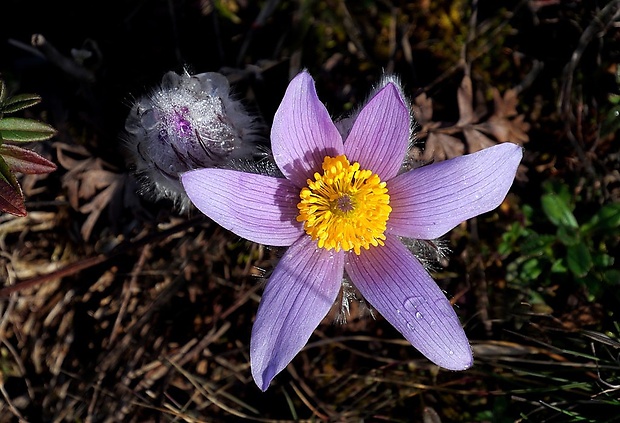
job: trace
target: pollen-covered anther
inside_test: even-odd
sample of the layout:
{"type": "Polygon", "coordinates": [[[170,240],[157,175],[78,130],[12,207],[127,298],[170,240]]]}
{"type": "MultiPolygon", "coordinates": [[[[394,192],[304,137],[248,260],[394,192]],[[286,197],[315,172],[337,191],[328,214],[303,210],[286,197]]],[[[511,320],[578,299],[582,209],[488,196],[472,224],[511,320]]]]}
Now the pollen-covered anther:
{"type": "Polygon", "coordinates": [[[368,249],[372,246],[384,245],[386,225],[391,210],[386,183],[381,181],[378,175],[369,170],[361,169],[358,162],[351,164],[344,154],[336,157],[326,156],[322,164],[323,174],[315,173],[314,180],[308,179],[308,186],[303,188],[300,193],[301,200],[298,204],[299,214],[296,220],[303,222],[306,233],[316,240],[320,248],[348,251],[352,250],[359,255],[362,247],[368,249]]]}

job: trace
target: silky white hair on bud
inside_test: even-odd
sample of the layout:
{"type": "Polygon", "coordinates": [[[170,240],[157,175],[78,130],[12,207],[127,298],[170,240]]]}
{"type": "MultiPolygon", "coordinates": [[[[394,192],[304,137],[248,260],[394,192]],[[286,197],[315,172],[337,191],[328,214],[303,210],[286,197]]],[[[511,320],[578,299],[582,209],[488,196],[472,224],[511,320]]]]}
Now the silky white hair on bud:
{"type": "Polygon", "coordinates": [[[241,102],[232,96],[229,82],[223,74],[212,72],[191,75],[186,71],[180,75],[171,71],[164,75],[160,85],[135,102],[126,120],[124,140],[129,162],[142,184],[141,193],[155,199],[168,198],[182,211],[187,209],[190,203],[179,180],[180,174],[190,170],[208,167],[227,167],[236,160],[253,158],[259,152],[257,143],[260,139],[261,125],[256,117],[251,116],[241,102]]]}

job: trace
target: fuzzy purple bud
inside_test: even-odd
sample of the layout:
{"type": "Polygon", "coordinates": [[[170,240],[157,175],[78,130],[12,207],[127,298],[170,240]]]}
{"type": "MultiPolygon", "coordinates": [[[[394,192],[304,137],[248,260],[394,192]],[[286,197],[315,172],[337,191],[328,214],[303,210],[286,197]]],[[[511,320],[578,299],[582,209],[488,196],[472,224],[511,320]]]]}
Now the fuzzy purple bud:
{"type": "Polygon", "coordinates": [[[212,167],[228,167],[232,160],[252,157],[257,151],[259,125],[256,118],[249,115],[240,101],[232,97],[229,84],[224,75],[211,72],[194,75],[169,72],[164,75],[160,87],[136,101],[126,121],[126,145],[130,153],[129,160],[143,184],[142,192],[156,198],[169,198],[183,210],[190,204],[179,179],[180,174],[189,170],[212,167]]]}

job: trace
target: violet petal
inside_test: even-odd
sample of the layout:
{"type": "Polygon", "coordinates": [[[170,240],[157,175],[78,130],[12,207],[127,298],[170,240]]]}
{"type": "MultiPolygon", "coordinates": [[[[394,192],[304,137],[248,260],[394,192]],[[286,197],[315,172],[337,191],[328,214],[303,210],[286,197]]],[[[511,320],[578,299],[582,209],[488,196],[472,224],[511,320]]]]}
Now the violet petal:
{"type": "Polygon", "coordinates": [[[357,117],[345,142],[345,153],[351,162],[359,162],[361,168],[370,170],[378,175],[383,182],[395,177],[401,166],[409,144],[411,119],[409,111],[402,98],[400,92],[393,83],[389,83],[377,93],[363,108],[357,117]]]}
{"type": "Polygon", "coordinates": [[[276,163],[286,177],[299,187],[307,185],[307,179],[312,177],[315,172],[321,173],[322,164],[325,157],[329,155],[333,157],[343,154],[343,144],[342,139],[327,110],[318,98],[312,77],[305,71],[299,74],[290,82],[283,99],[274,117],[271,133],[272,150],[276,163]]]}
{"type": "Polygon", "coordinates": [[[501,204],[512,184],[523,153],[520,146],[510,143],[505,143],[482,150],[476,153],[458,157],[445,161],[414,169],[391,180],[387,184],[392,210],[387,225],[387,231],[400,236],[422,239],[433,239],[441,236],[465,220],[494,209],[501,204]]]}
{"type": "Polygon", "coordinates": [[[289,248],[276,267],[268,282],[261,300],[252,332],[250,348],[250,354],[252,374],[256,383],[261,390],[265,391],[274,377],[283,370],[307,342],[314,330],[326,315],[334,303],[339,292],[343,276],[344,254],[318,248],[309,236],[303,236],[289,248]]]}
{"type": "Polygon", "coordinates": [[[362,250],[360,255],[348,254],[345,268],[352,281],[369,303],[407,339],[416,348],[430,360],[441,367],[452,370],[462,370],[472,366],[473,358],[470,346],[455,311],[446,297],[412,253],[394,236],[388,234],[383,247],[372,247],[368,250],[362,250]]]}
{"type": "Polygon", "coordinates": [[[298,213],[299,189],[286,179],[222,169],[207,168],[187,172],[181,175],[182,183],[189,198],[199,210],[221,226],[246,239],[259,243],[276,246],[289,246],[303,234],[303,224],[296,221],[298,213]]]}

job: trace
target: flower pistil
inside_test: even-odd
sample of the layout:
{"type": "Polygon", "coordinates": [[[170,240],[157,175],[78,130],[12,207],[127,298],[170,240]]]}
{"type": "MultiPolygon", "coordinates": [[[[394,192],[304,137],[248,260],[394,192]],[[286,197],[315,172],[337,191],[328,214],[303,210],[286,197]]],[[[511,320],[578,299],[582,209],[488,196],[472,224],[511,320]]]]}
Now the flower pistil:
{"type": "Polygon", "coordinates": [[[315,180],[307,179],[308,186],[303,188],[300,193],[301,200],[298,204],[299,214],[296,221],[304,222],[304,229],[313,240],[317,240],[320,248],[348,251],[352,250],[359,255],[362,247],[366,249],[372,246],[384,245],[386,225],[391,210],[386,183],[381,181],[378,175],[367,169],[361,169],[358,162],[351,164],[344,154],[336,157],[326,156],[322,164],[323,174],[314,173],[315,180]]]}

